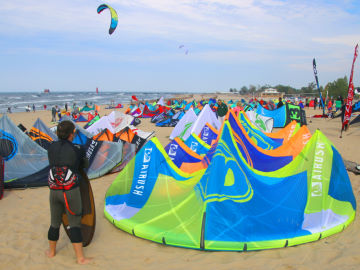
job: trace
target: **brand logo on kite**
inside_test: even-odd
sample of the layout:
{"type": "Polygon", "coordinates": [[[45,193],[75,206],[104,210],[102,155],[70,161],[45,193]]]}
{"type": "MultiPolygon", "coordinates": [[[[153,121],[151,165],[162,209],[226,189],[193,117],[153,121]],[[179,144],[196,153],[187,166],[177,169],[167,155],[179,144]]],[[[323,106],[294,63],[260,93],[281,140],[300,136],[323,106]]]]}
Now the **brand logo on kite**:
{"type": "Polygon", "coordinates": [[[220,141],[216,149],[216,152],[212,159],[212,166],[215,166],[216,173],[213,173],[206,175],[207,179],[207,183],[213,183],[202,186],[201,181],[198,186],[203,197],[208,203],[214,201],[218,202],[228,200],[238,203],[244,203],[250,201],[252,198],[254,193],[251,184],[245,171],[239,165],[236,159],[232,154],[232,152],[226,143],[220,141]],[[220,179],[223,179],[223,183],[220,179]]]}
{"type": "Polygon", "coordinates": [[[311,196],[313,197],[322,196],[322,184],[323,178],[324,168],[325,148],[325,144],[321,142],[317,142],[316,145],[314,158],[311,181],[312,181],[311,185],[311,196]]]}
{"type": "Polygon", "coordinates": [[[320,182],[312,182],[312,187],[311,196],[315,197],[318,196],[322,196],[322,183],[320,182]]]}
{"type": "Polygon", "coordinates": [[[179,136],[180,138],[184,138],[183,137],[186,133],[188,129],[192,126],[193,122],[192,122],[185,124],[184,130],[182,132],[179,136]]]}
{"type": "Polygon", "coordinates": [[[0,156],[6,161],[8,161],[12,159],[16,154],[18,150],[18,145],[16,140],[14,136],[2,130],[0,130],[0,143],[2,147],[1,146],[0,152],[0,156]]]}
{"type": "Polygon", "coordinates": [[[209,127],[207,126],[205,126],[203,130],[201,139],[206,142],[210,134],[209,133],[209,127]]]}
{"type": "Polygon", "coordinates": [[[90,160],[94,152],[96,145],[97,147],[98,142],[94,140],[92,140],[87,150],[86,155],[87,159],[89,159],[90,160]]]}
{"type": "Polygon", "coordinates": [[[289,109],[289,111],[290,115],[289,115],[292,120],[300,120],[300,114],[299,109],[295,108],[293,108],[289,109]]]}
{"type": "Polygon", "coordinates": [[[169,149],[168,154],[171,159],[172,160],[173,160],[177,153],[178,145],[176,144],[170,144],[170,145],[169,149]]]}
{"type": "Polygon", "coordinates": [[[151,155],[153,148],[145,148],[144,151],[143,164],[141,165],[139,173],[136,180],[135,181],[136,184],[133,187],[132,194],[140,196],[143,196],[146,184],[148,177],[149,164],[145,164],[148,163],[149,163],[151,159],[151,155]]]}
{"type": "Polygon", "coordinates": [[[118,118],[114,121],[116,122],[110,122],[110,125],[113,126],[111,127],[115,129],[116,128],[123,122],[123,119],[122,118],[118,118]]]}
{"type": "Polygon", "coordinates": [[[266,131],[266,126],[264,122],[260,117],[257,113],[255,123],[256,123],[258,127],[264,131],[266,131]]]}
{"type": "Polygon", "coordinates": [[[196,152],[198,145],[198,143],[196,142],[191,142],[191,144],[190,149],[194,151],[195,152],[196,152]]]}
{"type": "Polygon", "coordinates": [[[145,148],[144,153],[144,155],[143,162],[146,163],[150,162],[151,158],[151,153],[153,149],[151,148],[145,148]]]}

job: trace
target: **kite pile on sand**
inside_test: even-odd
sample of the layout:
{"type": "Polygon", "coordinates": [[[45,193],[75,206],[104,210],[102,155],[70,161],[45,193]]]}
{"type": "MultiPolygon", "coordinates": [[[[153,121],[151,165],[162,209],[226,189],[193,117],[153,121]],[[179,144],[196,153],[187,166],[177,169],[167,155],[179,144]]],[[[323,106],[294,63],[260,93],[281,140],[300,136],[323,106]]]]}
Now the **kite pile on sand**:
{"type": "MultiPolygon", "coordinates": [[[[326,240],[332,247],[340,242],[357,244],[350,241],[358,223],[351,225],[356,215],[356,200],[360,186],[356,181],[359,176],[347,171],[344,161],[351,160],[358,166],[354,153],[345,142],[356,137],[356,131],[340,139],[332,134],[331,126],[336,120],[314,119],[308,124],[306,118],[306,109],[288,102],[278,109],[266,108],[256,101],[226,100],[228,111],[223,121],[217,116],[218,100],[212,98],[202,99],[196,97],[190,100],[172,99],[153,102],[138,102],[115,109],[97,108],[97,116],[83,122],[78,122],[69,115],[63,115],[61,120],[72,120],[76,125],[76,136],[73,142],[86,148],[91,165],[87,171],[94,192],[98,229],[95,233],[93,241],[87,248],[102,266],[110,266],[127,258],[134,263],[135,257],[130,252],[145,250],[151,257],[160,258],[167,248],[176,254],[200,254],[201,250],[232,251],[245,251],[280,248],[280,253],[294,258],[287,247],[302,245],[295,248],[300,253],[314,252],[316,245],[323,246],[326,240]],[[124,249],[132,247],[120,255],[111,249],[124,249]],[[152,245],[150,241],[157,242],[161,248],[158,252],[152,245]],[[334,243],[332,235],[337,235],[338,242],[334,243]],[[108,230],[114,226],[121,230],[108,230]],[[187,249],[174,248],[169,246],[191,248],[187,249]],[[315,241],[320,244],[304,244],[315,241]],[[99,214],[104,208],[104,215],[99,214]]],[[[46,249],[46,240],[44,233],[48,225],[47,186],[48,165],[46,149],[52,141],[57,140],[56,125],[52,124],[48,112],[39,112],[35,115],[16,113],[2,116],[0,120],[1,138],[1,152],[4,159],[4,197],[1,201],[5,213],[17,213],[21,216],[29,216],[35,206],[37,219],[43,224],[34,233],[37,249],[46,249]],[[20,208],[29,196],[33,198],[31,209],[20,208]]],[[[0,223],[12,224],[25,243],[32,243],[24,233],[31,227],[31,221],[20,222],[11,215],[7,215],[0,223]]],[[[66,250],[60,250],[55,260],[69,255],[71,251],[64,234],[66,250]]],[[[15,238],[9,227],[1,237],[5,242],[15,238]]],[[[0,243],[0,254],[16,248],[11,245],[6,248],[0,243]]],[[[325,261],[327,248],[315,251],[325,261]]],[[[256,256],[261,261],[271,263],[263,252],[256,256]]],[[[201,252],[201,262],[211,261],[206,254],[201,252]]],[[[34,264],[41,265],[46,258],[36,258],[34,264]]],[[[257,266],[257,261],[247,257],[250,265],[257,266]]],[[[232,261],[239,263],[243,254],[232,261]]],[[[313,261],[305,259],[305,264],[312,265],[313,261]]],[[[213,255],[217,263],[221,255],[213,255]]],[[[14,263],[22,268],[20,259],[14,263]]]]}

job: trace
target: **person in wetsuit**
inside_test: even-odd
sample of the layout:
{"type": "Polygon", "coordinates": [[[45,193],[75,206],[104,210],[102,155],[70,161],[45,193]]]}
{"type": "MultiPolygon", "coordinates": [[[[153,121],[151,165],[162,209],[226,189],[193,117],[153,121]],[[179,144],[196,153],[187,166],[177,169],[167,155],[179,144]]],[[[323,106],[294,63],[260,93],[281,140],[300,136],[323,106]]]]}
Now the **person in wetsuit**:
{"type": "Polygon", "coordinates": [[[91,259],[84,256],[82,242],[81,226],[82,206],[79,183],[81,180],[80,169],[88,167],[88,161],[86,157],[84,149],[71,143],[75,135],[75,125],[70,121],[62,121],[57,128],[57,135],[59,140],[51,144],[48,149],[48,156],[50,168],[49,176],[51,224],[48,232],[49,248],[46,252],[47,257],[54,257],[56,254],[56,245],[59,238],[59,232],[62,221],[62,215],[65,211],[69,221],[70,231],[70,237],[75,253],[77,259],[77,263],[82,264],[88,263],[91,259]]]}

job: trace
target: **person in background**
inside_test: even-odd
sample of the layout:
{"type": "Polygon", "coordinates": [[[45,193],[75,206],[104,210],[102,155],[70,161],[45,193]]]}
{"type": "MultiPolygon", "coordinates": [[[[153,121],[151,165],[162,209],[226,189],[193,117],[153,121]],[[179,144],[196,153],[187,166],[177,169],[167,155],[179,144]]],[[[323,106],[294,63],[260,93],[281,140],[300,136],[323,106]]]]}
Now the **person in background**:
{"type": "Polygon", "coordinates": [[[242,105],[241,107],[241,102],[239,102],[241,101],[237,102],[236,107],[233,108],[234,113],[235,111],[236,116],[238,116],[240,111],[243,110],[242,105]]]}
{"type": "Polygon", "coordinates": [[[61,112],[60,108],[56,105],[56,110],[59,120],[61,119],[61,112]]]}
{"type": "Polygon", "coordinates": [[[56,122],[56,110],[55,106],[53,106],[51,111],[52,113],[52,120],[50,121],[55,122],[56,122]]]}
{"type": "Polygon", "coordinates": [[[68,105],[69,104],[65,103],[65,107],[66,113],[68,110],[68,105]]]}
{"type": "Polygon", "coordinates": [[[340,96],[339,96],[337,100],[336,99],[335,104],[336,112],[341,109],[342,105],[342,102],[340,96]]]}
{"type": "Polygon", "coordinates": [[[329,114],[332,110],[332,105],[333,105],[331,100],[330,98],[327,104],[327,107],[329,114]]]}
{"type": "Polygon", "coordinates": [[[12,113],[11,108],[12,107],[8,107],[7,112],[8,113],[12,113]]]}
{"type": "Polygon", "coordinates": [[[220,99],[218,101],[218,105],[217,112],[219,121],[220,119],[221,124],[222,124],[226,115],[228,111],[228,108],[226,104],[220,99]]]}
{"type": "Polygon", "coordinates": [[[317,105],[317,98],[315,96],[314,101],[314,111],[316,109],[317,105]]]}
{"type": "Polygon", "coordinates": [[[36,106],[35,108],[35,104],[33,104],[32,109],[33,107],[33,112],[35,112],[36,106]]]}
{"type": "Polygon", "coordinates": [[[282,99],[283,98],[279,97],[279,102],[277,104],[277,108],[279,108],[283,106],[284,105],[282,101],[282,99]]]}
{"type": "Polygon", "coordinates": [[[43,106],[44,110],[48,109],[47,108],[47,105],[45,103],[43,106]]]}

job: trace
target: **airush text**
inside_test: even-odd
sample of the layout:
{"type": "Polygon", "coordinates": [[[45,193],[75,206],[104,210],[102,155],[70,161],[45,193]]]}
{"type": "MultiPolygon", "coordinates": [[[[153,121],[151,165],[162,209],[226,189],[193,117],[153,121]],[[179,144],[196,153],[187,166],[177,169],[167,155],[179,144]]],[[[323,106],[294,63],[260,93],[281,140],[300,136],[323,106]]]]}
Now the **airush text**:
{"type": "Polygon", "coordinates": [[[151,154],[153,149],[151,148],[145,148],[144,153],[143,163],[141,166],[141,168],[138,177],[136,181],[136,184],[133,191],[131,192],[135,195],[142,196],[145,188],[146,182],[146,180],[148,176],[148,172],[149,164],[151,160],[151,154]]]}
{"type": "Polygon", "coordinates": [[[322,196],[323,176],[323,167],[325,152],[325,144],[321,142],[317,142],[315,150],[314,163],[312,173],[312,183],[311,196],[315,197],[316,196],[322,196]]]}

